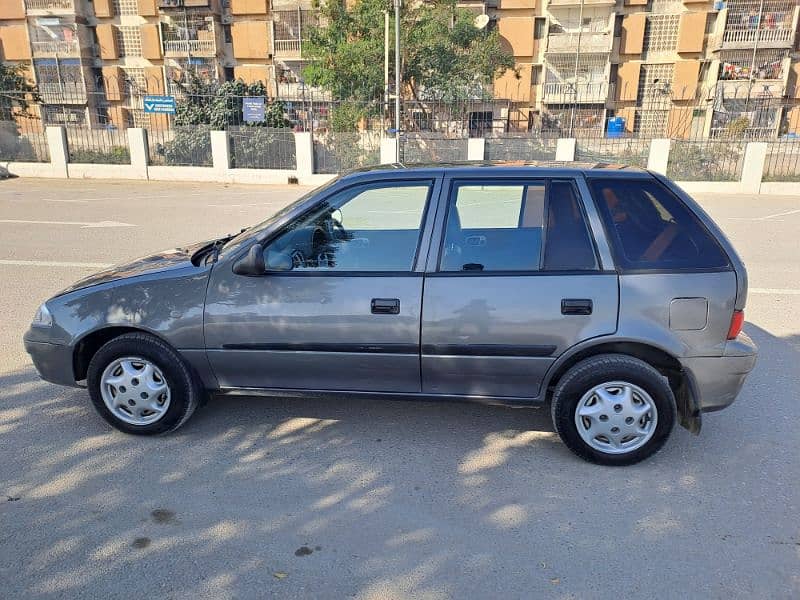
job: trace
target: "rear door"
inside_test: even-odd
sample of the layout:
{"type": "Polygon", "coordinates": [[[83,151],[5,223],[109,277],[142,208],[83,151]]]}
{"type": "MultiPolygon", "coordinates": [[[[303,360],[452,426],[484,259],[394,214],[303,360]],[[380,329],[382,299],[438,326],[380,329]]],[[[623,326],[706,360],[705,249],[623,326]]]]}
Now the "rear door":
{"type": "Polygon", "coordinates": [[[534,398],[539,395],[541,382],[549,366],[567,348],[591,337],[613,333],[617,325],[618,293],[617,274],[612,270],[604,270],[587,224],[587,210],[596,217],[594,206],[582,198],[574,179],[494,178],[484,177],[444,179],[442,208],[439,212],[424,286],[421,338],[422,389],[425,393],[479,396],[534,398]]]}

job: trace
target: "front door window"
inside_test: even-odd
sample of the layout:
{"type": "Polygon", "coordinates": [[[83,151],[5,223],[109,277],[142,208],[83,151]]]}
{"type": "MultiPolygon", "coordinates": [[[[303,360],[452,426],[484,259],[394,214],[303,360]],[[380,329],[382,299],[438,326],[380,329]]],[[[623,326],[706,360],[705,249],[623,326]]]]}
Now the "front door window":
{"type": "Polygon", "coordinates": [[[282,254],[291,258],[293,271],[304,272],[313,271],[336,272],[407,272],[413,269],[420,237],[420,228],[433,183],[426,181],[415,182],[357,186],[342,192],[327,200],[306,215],[297,219],[266,247],[266,252],[282,254]]]}

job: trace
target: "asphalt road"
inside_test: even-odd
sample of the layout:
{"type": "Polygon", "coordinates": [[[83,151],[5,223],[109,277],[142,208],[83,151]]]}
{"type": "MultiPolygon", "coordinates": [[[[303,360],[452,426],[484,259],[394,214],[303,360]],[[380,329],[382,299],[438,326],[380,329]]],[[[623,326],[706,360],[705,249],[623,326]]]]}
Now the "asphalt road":
{"type": "Polygon", "coordinates": [[[37,379],[20,340],[39,302],[101,265],[230,231],[258,221],[305,190],[298,188],[19,179],[0,183],[0,595],[7,598],[627,598],[800,598],[800,319],[800,202],[797,197],[707,196],[700,199],[734,241],[748,263],[751,280],[746,329],[761,347],[760,360],[736,405],[706,417],[700,438],[678,429],[661,453],[643,464],[622,469],[595,467],[573,457],[553,432],[547,411],[456,404],[353,399],[344,401],[241,398],[212,401],[174,435],[150,440],[112,431],[91,409],[85,391],[59,388],[37,379]]]}

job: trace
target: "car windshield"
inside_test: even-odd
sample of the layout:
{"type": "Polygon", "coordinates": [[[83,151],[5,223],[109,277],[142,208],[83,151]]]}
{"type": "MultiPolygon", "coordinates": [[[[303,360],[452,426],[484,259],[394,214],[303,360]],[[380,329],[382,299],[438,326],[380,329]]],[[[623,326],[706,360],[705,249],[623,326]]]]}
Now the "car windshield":
{"type": "Polygon", "coordinates": [[[255,225],[248,228],[239,234],[233,237],[221,246],[222,250],[238,245],[258,236],[273,223],[313,196],[334,184],[339,178],[335,178],[323,186],[314,189],[303,195],[299,198],[278,211],[265,220],[255,225]]]}

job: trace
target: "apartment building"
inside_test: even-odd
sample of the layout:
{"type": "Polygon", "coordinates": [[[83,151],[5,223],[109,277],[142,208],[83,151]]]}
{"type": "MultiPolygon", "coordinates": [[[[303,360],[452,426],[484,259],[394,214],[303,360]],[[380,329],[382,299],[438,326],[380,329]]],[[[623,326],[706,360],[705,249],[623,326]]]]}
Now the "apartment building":
{"type": "Polygon", "coordinates": [[[602,133],[610,117],[622,117],[626,132],[655,136],[723,135],[733,121],[748,122],[746,134],[757,137],[800,132],[800,95],[797,37],[798,0],[588,0],[503,0],[486,9],[516,57],[518,73],[504,75],[494,86],[495,96],[510,99],[519,114],[568,136],[602,133]]]}
{"type": "MultiPolygon", "coordinates": [[[[610,118],[620,117],[627,132],[655,136],[721,135],[738,119],[753,137],[800,131],[800,55],[797,51],[798,0],[471,0],[461,3],[477,13],[487,14],[514,56],[518,68],[500,77],[493,86],[494,97],[507,100],[510,109],[492,108],[491,122],[518,129],[549,128],[562,135],[602,135],[610,118]]],[[[179,83],[188,71],[210,80],[266,81],[270,94],[283,98],[301,98],[308,92],[299,75],[305,60],[302,46],[317,18],[310,0],[3,0],[0,4],[0,59],[10,63],[22,62],[42,93],[41,123],[121,127],[144,125],[143,94],[180,94],[179,83]]]]}

